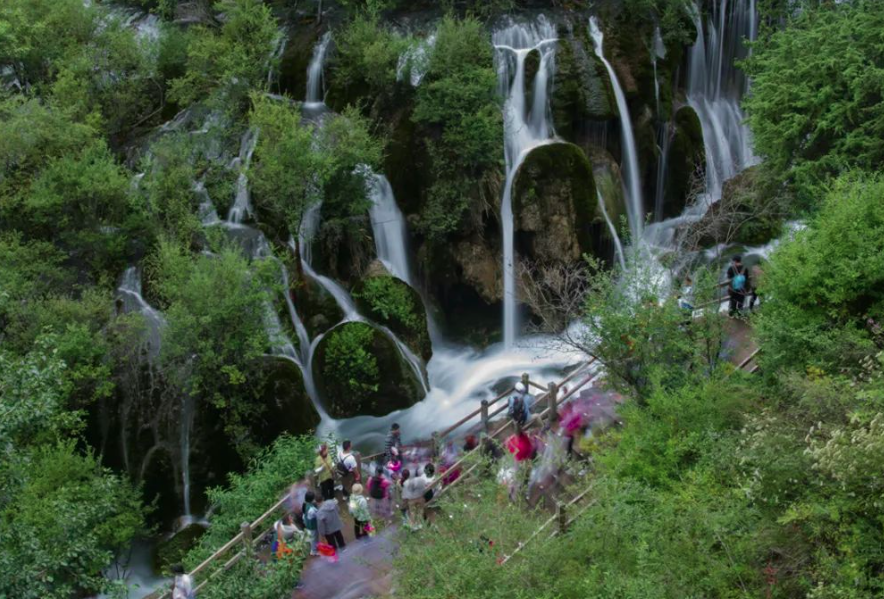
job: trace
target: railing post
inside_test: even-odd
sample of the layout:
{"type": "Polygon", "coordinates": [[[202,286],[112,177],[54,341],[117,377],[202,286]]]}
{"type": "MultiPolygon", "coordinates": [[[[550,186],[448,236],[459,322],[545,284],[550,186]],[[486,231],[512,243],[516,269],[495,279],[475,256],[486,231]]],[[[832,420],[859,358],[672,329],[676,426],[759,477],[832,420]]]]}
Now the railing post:
{"type": "Polygon", "coordinates": [[[548,424],[551,426],[555,425],[558,419],[558,385],[554,382],[550,382],[548,386],[548,415],[547,413],[548,424]]]}
{"type": "Polygon", "coordinates": [[[530,378],[528,373],[523,373],[521,376],[521,381],[527,391],[529,388],[530,378]]]}
{"type": "Polygon", "coordinates": [[[566,504],[559,502],[557,505],[557,514],[559,529],[560,534],[565,534],[567,531],[567,523],[566,504]]]}
{"type": "Polygon", "coordinates": [[[241,523],[241,528],[242,538],[245,550],[247,556],[251,554],[252,550],[252,529],[250,523],[246,522],[241,523]]]}
{"type": "Polygon", "coordinates": [[[361,452],[354,452],[356,463],[356,470],[358,474],[358,480],[361,480],[362,476],[362,459],[361,452]]]}
{"type": "Polygon", "coordinates": [[[434,431],[432,434],[432,455],[434,459],[440,455],[440,440],[438,431],[434,431]]]}
{"type": "Polygon", "coordinates": [[[308,490],[315,491],[317,490],[317,476],[315,470],[312,468],[307,471],[305,478],[308,485],[308,490]]]}
{"type": "Polygon", "coordinates": [[[486,433],[490,430],[489,406],[489,402],[485,399],[481,399],[481,420],[483,428],[486,433]]]}

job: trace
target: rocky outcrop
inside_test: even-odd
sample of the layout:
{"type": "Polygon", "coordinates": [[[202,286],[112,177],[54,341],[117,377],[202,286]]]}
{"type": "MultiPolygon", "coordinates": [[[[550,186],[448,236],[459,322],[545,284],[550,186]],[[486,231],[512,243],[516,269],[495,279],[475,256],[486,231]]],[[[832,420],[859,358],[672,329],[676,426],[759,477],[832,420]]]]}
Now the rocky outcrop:
{"type": "Polygon", "coordinates": [[[373,326],[363,322],[347,322],[336,326],[324,336],[317,346],[313,361],[313,374],[328,413],[334,418],[347,418],[362,415],[383,416],[393,411],[409,407],[423,398],[422,387],[416,375],[388,335],[373,326]]]}
{"type": "Polygon", "coordinates": [[[672,139],[669,152],[664,195],[663,216],[668,219],[682,213],[686,204],[697,187],[705,180],[705,150],[702,127],[699,118],[691,106],[683,106],[676,112],[671,130],[672,139]]]}
{"type": "Polygon", "coordinates": [[[366,277],[355,286],[353,294],[361,313],[377,323],[387,327],[426,362],[432,357],[432,347],[427,326],[427,317],[423,302],[419,294],[405,282],[391,275],[378,260],[369,267],[366,277]]]}
{"type": "Polygon", "coordinates": [[[556,68],[553,83],[554,92],[551,98],[551,106],[556,132],[566,140],[578,142],[585,137],[589,123],[606,121],[617,117],[616,103],[605,68],[594,54],[585,26],[577,28],[576,32],[565,31],[563,37],[559,40],[556,55],[556,68]]]}
{"type": "Polygon", "coordinates": [[[323,220],[313,244],[313,260],[311,264],[317,271],[345,283],[349,288],[363,277],[365,272],[375,255],[375,248],[369,216],[350,217],[345,219],[336,218],[327,222],[323,213],[323,220]]]}
{"type": "Polygon", "coordinates": [[[307,70],[316,44],[321,35],[321,31],[314,24],[306,27],[293,28],[286,45],[285,50],[280,60],[279,71],[279,83],[280,93],[284,93],[296,100],[303,100],[306,94],[307,70]]]}
{"type": "Polygon", "coordinates": [[[581,149],[571,143],[551,143],[531,150],[516,174],[513,190],[513,207],[517,253],[531,261],[548,262],[576,262],[583,253],[593,250],[593,235],[592,224],[599,221],[597,198],[592,166],[581,149]]]}
{"type": "Polygon", "coordinates": [[[320,421],[320,416],[306,392],[301,371],[297,364],[287,358],[267,356],[261,359],[261,384],[255,391],[261,399],[260,404],[263,410],[253,421],[251,427],[256,438],[263,444],[268,445],[282,433],[301,434],[313,431],[320,421]]]}

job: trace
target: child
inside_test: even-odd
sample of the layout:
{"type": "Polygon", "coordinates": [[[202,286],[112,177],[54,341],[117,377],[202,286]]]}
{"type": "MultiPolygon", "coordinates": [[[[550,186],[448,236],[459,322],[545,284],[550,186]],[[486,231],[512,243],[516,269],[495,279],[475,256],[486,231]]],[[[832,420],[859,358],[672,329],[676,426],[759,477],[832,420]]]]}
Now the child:
{"type": "Polygon", "coordinates": [[[302,511],[305,528],[310,535],[310,555],[314,556],[318,555],[317,546],[319,540],[317,524],[317,507],[315,503],[315,495],[313,491],[308,491],[305,495],[305,500],[302,507],[302,511]]]}
{"type": "Polygon", "coordinates": [[[371,526],[371,516],[367,500],[363,495],[363,488],[361,484],[357,483],[352,486],[349,502],[349,510],[354,519],[354,532],[357,539],[367,536],[369,531],[373,530],[371,526]]]}

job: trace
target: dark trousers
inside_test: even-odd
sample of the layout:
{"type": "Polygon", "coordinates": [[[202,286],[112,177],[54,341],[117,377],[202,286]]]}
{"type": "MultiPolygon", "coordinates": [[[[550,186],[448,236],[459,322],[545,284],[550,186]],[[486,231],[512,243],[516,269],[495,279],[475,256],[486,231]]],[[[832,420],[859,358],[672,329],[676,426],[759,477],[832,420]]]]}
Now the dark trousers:
{"type": "Polygon", "coordinates": [[[339,530],[329,534],[325,535],[326,542],[330,545],[339,549],[343,549],[345,546],[345,541],[341,531],[339,530]]]}
{"type": "Polygon", "coordinates": [[[746,295],[744,291],[729,290],[729,315],[733,316],[737,313],[743,310],[746,295]]]}
{"type": "Polygon", "coordinates": [[[354,520],[354,532],[357,539],[367,536],[365,529],[367,522],[360,521],[358,520],[354,520]]]}
{"type": "Polygon", "coordinates": [[[320,491],[321,495],[324,500],[333,499],[334,497],[334,478],[329,479],[325,480],[320,483],[320,491]]]}

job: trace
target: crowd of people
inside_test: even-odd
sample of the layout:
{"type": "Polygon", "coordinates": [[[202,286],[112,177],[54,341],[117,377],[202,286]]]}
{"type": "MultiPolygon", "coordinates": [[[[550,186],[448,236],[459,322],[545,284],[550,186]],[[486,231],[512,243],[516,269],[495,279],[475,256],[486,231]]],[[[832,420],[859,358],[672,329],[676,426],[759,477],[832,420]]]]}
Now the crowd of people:
{"type": "MultiPolygon", "coordinates": [[[[303,491],[302,500],[293,503],[292,510],[274,524],[269,559],[282,559],[302,542],[312,556],[325,556],[334,562],[347,546],[343,513],[348,513],[352,521],[354,542],[358,542],[375,534],[375,525],[400,520],[403,527],[410,530],[420,530],[432,516],[429,505],[440,489],[457,481],[461,475],[460,461],[464,454],[476,451],[484,457],[483,468],[508,488],[511,498],[525,496],[533,485],[543,485],[543,479],[554,475],[562,462],[581,457],[582,440],[592,434],[584,411],[573,403],[561,406],[557,431],[543,425],[537,412],[537,401],[524,382],[518,382],[507,402],[507,418],[512,422],[513,432],[502,444],[488,434],[467,434],[461,443],[449,440],[436,456],[430,447],[419,445],[404,447],[400,424],[392,424],[385,440],[383,453],[374,462],[366,465],[366,478],[349,440],[344,440],[338,449],[324,442],[318,445],[310,485],[303,491]],[[508,452],[512,460],[502,460],[508,452]]],[[[194,580],[177,564],[174,568],[173,599],[193,599],[194,580]]]]}

